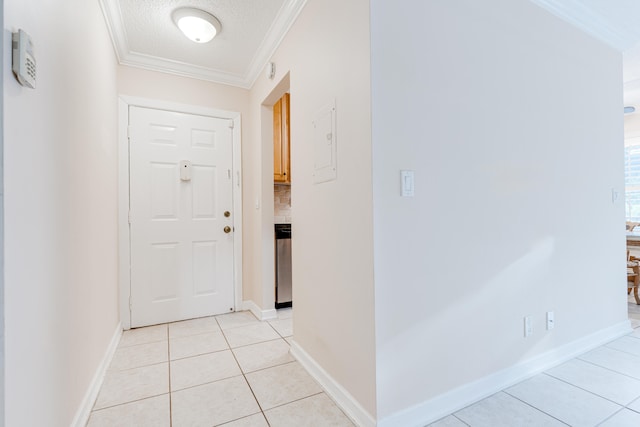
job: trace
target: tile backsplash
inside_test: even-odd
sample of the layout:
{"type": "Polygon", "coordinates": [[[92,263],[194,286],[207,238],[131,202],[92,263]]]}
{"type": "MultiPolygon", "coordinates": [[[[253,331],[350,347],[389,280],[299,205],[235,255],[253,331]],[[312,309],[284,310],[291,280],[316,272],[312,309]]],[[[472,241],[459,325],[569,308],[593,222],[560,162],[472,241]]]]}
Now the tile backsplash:
{"type": "Polygon", "coordinates": [[[291,185],[279,185],[275,184],[274,187],[274,221],[276,224],[281,223],[291,223],[292,220],[291,215],[291,185]]]}

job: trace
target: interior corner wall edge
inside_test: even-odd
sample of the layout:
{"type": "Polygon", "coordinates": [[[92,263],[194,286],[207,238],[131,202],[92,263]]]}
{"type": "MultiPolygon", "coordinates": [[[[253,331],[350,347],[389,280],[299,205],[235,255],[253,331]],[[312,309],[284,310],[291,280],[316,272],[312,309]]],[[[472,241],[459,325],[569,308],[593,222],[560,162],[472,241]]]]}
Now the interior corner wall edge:
{"type": "Polygon", "coordinates": [[[625,321],[627,304],[621,259],[624,255],[624,206],[621,200],[612,203],[612,190],[623,192],[622,70],[620,54],[526,0],[399,1],[371,0],[375,296],[377,403],[379,421],[450,391],[625,321]],[[400,169],[415,171],[415,198],[402,198],[399,191],[400,169]],[[532,316],[534,335],[523,338],[523,317],[532,316]],[[555,330],[546,331],[545,312],[555,312],[555,330]]]}
{"type": "MultiPolygon", "coordinates": [[[[4,149],[4,83],[0,89],[0,427],[4,427],[5,423],[5,296],[5,271],[4,262],[5,258],[4,253],[4,165],[3,155],[4,149]]],[[[0,0],[0,28],[5,28],[4,23],[4,0],[0,0]]],[[[4,66],[0,71],[0,81],[3,81],[3,77],[5,72],[4,66]]],[[[0,38],[4,46],[5,31],[0,38]]]]}

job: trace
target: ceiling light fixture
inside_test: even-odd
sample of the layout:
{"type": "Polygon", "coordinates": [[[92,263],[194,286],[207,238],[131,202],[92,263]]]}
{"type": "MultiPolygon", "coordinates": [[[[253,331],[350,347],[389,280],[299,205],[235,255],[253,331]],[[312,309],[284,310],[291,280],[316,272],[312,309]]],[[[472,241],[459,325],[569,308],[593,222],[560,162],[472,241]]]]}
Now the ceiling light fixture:
{"type": "Polygon", "coordinates": [[[178,8],[172,14],[173,20],[177,26],[184,34],[189,39],[197,43],[206,43],[212,40],[221,30],[221,25],[218,19],[212,15],[202,10],[193,8],[178,8]]]}

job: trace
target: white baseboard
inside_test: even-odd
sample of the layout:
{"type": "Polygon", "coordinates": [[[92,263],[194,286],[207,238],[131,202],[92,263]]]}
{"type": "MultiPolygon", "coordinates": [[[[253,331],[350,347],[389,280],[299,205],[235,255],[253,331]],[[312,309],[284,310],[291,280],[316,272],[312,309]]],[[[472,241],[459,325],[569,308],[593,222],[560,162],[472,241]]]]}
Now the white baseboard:
{"type": "Polygon", "coordinates": [[[455,389],[424,402],[386,417],[378,422],[378,427],[421,427],[429,424],[506,388],[567,361],[595,348],[631,332],[630,322],[627,320],[562,346],[483,378],[455,389]]]}
{"type": "Polygon", "coordinates": [[[353,396],[329,375],[317,362],[294,341],[291,343],[291,354],[311,375],[321,386],[324,390],[356,425],[360,427],[375,427],[376,423],[375,418],[364,409],[353,396]]]}
{"type": "Polygon", "coordinates": [[[269,320],[277,318],[277,311],[274,309],[264,310],[260,309],[256,303],[251,300],[247,300],[242,302],[242,310],[249,310],[260,320],[269,320]]]}
{"type": "Polygon", "coordinates": [[[89,419],[90,414],[101,387],[107,370],[111,362],[121,337],[123,331],[120,323],[119,322],[112,337],[111,341],[103,358],[95,373],[83,400],[71,424],[71,427],[85,427],[89,419]]]}

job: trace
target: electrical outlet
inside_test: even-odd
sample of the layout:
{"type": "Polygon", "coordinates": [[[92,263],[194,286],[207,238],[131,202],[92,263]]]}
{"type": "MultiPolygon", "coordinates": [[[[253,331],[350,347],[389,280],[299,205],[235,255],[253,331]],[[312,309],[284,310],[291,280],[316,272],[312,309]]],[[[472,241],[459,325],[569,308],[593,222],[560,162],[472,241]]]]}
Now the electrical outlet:
{"type": "Polygon", "coordinates": [[[533,333],[533,323],[532,316],[526,316],[524,319],[524,336],[527,337],[531,336],[533,333]]]}
{"type": "Polygon", "coordinates": [[[554,328],[555,323],[554,320],[554,312],[550,311],[546,313],[547,326],[547,330],[553,330],[554,328]]]}

